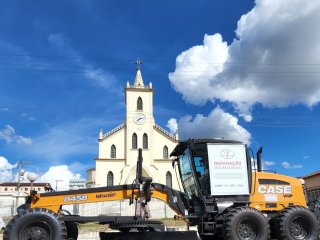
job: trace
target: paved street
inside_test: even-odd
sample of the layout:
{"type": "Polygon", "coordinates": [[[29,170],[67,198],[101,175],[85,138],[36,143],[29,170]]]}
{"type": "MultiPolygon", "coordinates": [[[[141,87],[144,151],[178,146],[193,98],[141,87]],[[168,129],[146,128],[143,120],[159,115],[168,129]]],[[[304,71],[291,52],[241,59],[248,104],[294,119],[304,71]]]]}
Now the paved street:
{"type": "MultiPolygon", "coordinates": [[[[89,231],[85,231],[87,230],[80,229],[80,233],[78,239],[79,240],[100,240],[99,236],[99,232],[89,231]]],[[[169,230],[175,229],[177,231],[182,231],[186,230],[185,228],[177,227],[178,228],[173,228],[169,230]]],[[[3,234],[0,234],[0,239],[3,239],[3,234]]],[[[197,229],[193,227],[192,226],[190,230],[195,230],[197,229]]],[[[198,236],[198,240],[202,240],[199,238],[198,236]]],[[[319,238],[320,240],[320,237],[319,238]]]]}

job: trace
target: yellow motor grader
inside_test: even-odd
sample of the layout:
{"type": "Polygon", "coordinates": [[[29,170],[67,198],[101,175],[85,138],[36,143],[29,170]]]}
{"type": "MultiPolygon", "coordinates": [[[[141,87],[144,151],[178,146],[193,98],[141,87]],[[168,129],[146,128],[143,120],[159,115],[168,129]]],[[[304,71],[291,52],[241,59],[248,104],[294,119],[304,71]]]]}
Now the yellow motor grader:
{"type": "Polygon", "coordinates": [[[186,141],[180,141],[171,154],[173,158],[173,166],[177,166],[184,192],[178,191],[161,184],[153,183],[151,178],[142,176],[142,152],[139,148],[136,180],[134,184],[38,194],[36,191],[32,191],[25,204],[18,208],[18,213],[8,224],[4,233],[3,240],[56,240],[65,239],[76,240],[78,236],[78,223],[96,222],[102,224],[109,224],[110,228],[120,231],[116,233],[100,233],[100,239],[155,239],[195,240],[199,237],[204,240],[211,239],[242,240],[264,240],[272,238],[294,240],[317,240],[319,233],[319,224],[316,217],[319,211],[312,212],[307,208],[302,180],[278,174],[261,171],[261,148],[257,154],[257,161],[253,161],[253,157],[247,145],[237,141],[214,139],[190,139],[186,141]],[[123,200],[128,198],[131,205],[135,203],[140,212],[134,216],[86,216],[72,215],[62,209],[62,205],[91,203],[107,201],[123,200]],[[175,220],[185,220],[189,226],[197,226],[197,231],[167,232],[162,222],[149,219],[149,213],[146,206],[152,198],[160,199],[168,204],[176,213],[175,220]],[[257,163],[257,169],[251,165],[257,163]]]}

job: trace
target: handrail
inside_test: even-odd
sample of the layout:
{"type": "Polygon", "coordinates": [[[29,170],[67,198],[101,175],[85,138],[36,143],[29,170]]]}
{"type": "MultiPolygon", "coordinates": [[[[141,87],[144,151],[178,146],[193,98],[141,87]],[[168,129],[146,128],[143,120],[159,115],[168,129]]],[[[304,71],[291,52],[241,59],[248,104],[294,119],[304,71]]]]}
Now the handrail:
{"type": "Polygon", "coordinates": [[[169,137],[170,137],[175,140],[176,140],[176,136],[173,134],[167,131],[161,127],[159,125],[155,124],[154,127],[164,134],[168,136],[169,137]]]}
{"type": "Polygon", "coordinates": [[[123,122],[122,124],[111,130],[105,134],[104,133],[103,138],[105,138],[117,132],[126,126],[125,125],[123,122]]]}
{"type": "MultiPolygon", "coordinates": [[[[111,130],[105,134],[103,134],[103,138],[109,137],[111,135],[117,132],[123,128],[125,127],[125,123],[122,123],[122,124],[111,130]]],[[[175,134],[173,134],[167,131],[158,125],[156,124],[155,123],[154,127],[161,132],[167,136],[175,140],[176,140],[176,138],[175,134]]]]}

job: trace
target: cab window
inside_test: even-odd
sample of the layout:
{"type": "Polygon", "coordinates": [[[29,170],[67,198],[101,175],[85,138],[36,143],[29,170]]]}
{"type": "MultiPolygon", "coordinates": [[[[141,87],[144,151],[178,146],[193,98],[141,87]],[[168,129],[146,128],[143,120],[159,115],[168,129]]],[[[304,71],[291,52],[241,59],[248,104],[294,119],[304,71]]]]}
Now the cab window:
{"type": "Polygon", "coordinates": [[[180,157],[179,165],[181,174],[181,178],[185,189],[186,194],[191,198],[192,194],[193,195],[199,196],[198,195],[196,188],[195,181],[191,168],[191,162],[190,158],[189,149],[186,149],[182,155],[180,157]]]}

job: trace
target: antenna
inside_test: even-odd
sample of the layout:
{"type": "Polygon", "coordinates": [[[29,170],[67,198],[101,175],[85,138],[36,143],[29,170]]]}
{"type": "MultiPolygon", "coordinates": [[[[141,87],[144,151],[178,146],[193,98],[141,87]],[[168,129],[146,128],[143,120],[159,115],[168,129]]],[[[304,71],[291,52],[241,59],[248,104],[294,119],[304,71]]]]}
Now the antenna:
{"type": "Polygon", "coordinates": [[[17,162],[18,166],[18,170],[17,183],[17,187],[16,204],[16,210],[18,207],[19,203],[19,199],[20,191],[19,193],[20,187],[21,176],[22,178],[24,174],[24,169],[23,171],[22,166],[23,164],[28,165],[32,164],[31,163],[26,161],[21,161],[21,160],[17,162]]]}
{"type": "Polygon", "coordinates": [[[63,180],[59,179],[57,179],[56,181],[55,179],[56,185],[55,189],[56,187],[56,190],[57,192],[58,182],[63,182],[63,180]]]}

